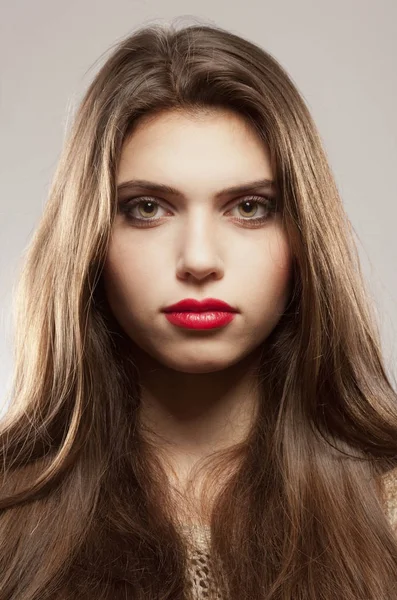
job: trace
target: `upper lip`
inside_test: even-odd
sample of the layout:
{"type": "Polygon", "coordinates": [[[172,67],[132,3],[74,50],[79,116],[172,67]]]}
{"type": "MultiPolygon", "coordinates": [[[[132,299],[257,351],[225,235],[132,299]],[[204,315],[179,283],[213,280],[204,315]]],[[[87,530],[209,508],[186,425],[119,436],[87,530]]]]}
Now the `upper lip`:
{"type": "Polygon", "coordinates": [[[199,312],[207,311],[212,310],[234,312],[238,311],[227,303],[221,300],[213,298],[207,298],[200,301],[192,298],[187,298],[165,308],[164,312],[184,311],[199,312]]]}

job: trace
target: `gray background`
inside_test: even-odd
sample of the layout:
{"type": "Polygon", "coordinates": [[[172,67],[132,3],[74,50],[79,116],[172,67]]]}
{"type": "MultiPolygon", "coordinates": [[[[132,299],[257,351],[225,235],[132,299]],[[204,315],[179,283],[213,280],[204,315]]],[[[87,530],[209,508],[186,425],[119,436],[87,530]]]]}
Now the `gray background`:
{"type": "Polygon", "coordinates": [[[397,296],[396,174],[397,154],[397,78],[396,59],[397,37],[397,0],[257,0],[166,0],[139,1],[115,0],[33,0],[2,0],[0,22],[1,87],[0,92],[0,386],[0,415],[6,411],[5,394],[10,384],[13,365],[11,308],[12,290],[25,248],[39,220],[47,199],[48,189],[60,152],[68,123],[83,92],[106,57],[106,50],[141,24],[170,21],[178,16],[181,24],[206,23],[220,25],[257,43],[274,55],[287,70],[305,99],[319,128],[346,210],[355,230],[363,269],[378,316],[387,369],[394,386],[396,378],[397,296]]]}

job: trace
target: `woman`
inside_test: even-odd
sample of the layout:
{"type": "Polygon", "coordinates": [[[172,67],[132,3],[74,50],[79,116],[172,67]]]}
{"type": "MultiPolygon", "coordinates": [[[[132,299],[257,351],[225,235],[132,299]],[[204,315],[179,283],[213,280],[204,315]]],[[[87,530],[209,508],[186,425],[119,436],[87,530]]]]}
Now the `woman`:
{"type": "Polygon", "coordinates": [[[199,25],[183,28],[156,26],[141,28],[118,45],[94,79],[80,105],[51,187],[49,200],[27,256],[16,299],[16,366],[11,402],[1,428],[1,599],[65,599],[218,598],[276,600],[392,600],[397,582],[397,544],[394,527],[397,426],[396,395],[386,375],[375,320],[368,302],[352,232],[314,123],[292,80],[272,56],[250,42],[220,28],[199,25]]]}

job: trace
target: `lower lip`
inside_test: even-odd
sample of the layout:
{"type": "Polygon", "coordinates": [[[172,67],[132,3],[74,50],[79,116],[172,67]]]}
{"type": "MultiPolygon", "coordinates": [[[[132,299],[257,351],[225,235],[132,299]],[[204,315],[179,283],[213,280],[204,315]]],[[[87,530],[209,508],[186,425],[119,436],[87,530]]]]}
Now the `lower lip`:
{"type": "Polygon", "coordinates": [[[234,319],[235,313],[230,312],[218,311],[190,312],[185,311],[181,312],[176,312],[164,313],[168,321],[175,325],[183,328],[196,329],[210,329],[224,327],[234,319]]]}

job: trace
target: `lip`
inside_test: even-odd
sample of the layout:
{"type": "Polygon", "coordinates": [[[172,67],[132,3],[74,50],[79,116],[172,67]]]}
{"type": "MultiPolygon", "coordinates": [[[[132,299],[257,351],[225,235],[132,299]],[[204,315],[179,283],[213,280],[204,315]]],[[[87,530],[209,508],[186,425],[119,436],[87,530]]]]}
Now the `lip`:
{"type": "Polygon", "coordinates": [[[175,326],[182,328],[198,330],[205,330],[224,327],[230,323],[235,318],[235,313],[228,311],[203,311],[199,312],[185,311],[179,312],[170,312],[165,314],[166,319],[175,326]]]}
{"type": "Polygon", "coordinates": [[[169,313],[176,312],[188,312],[199,313],[207,311],[213,311],[230,312],[234,313],[238,311],[227,303],[221,300],[213,298],[207,298],[201,301],[191,298],[187,298],[178,302],[163,309],[163,312],[169,313]]]}

